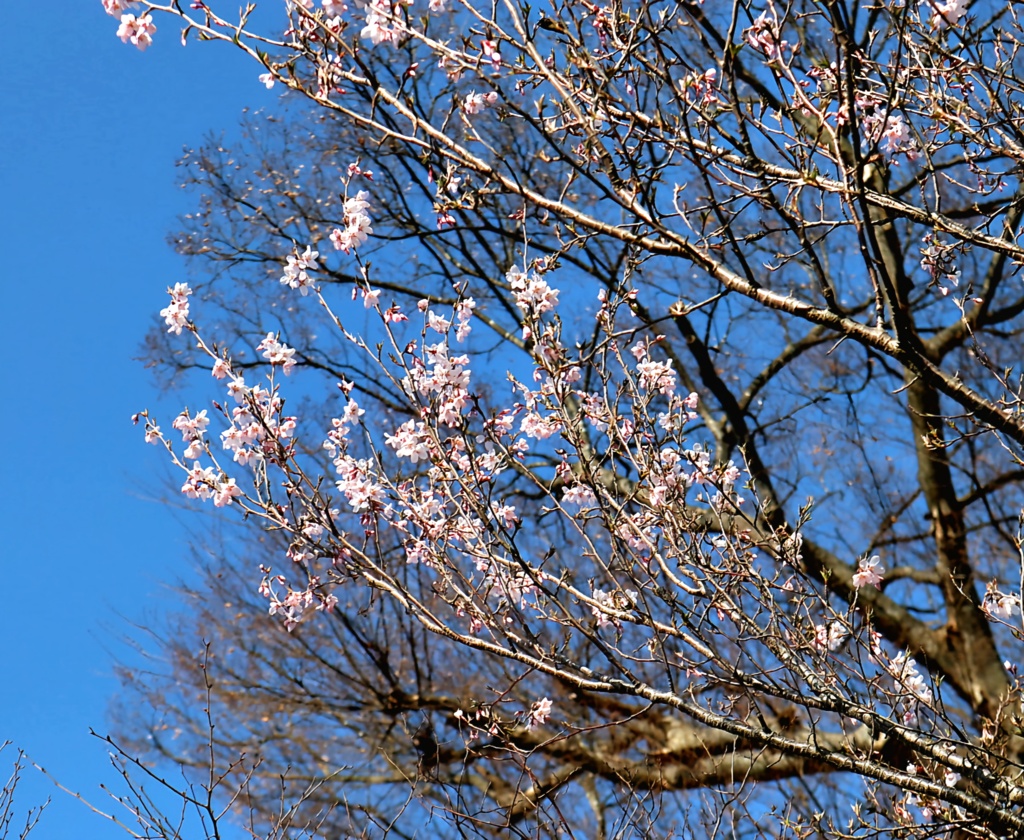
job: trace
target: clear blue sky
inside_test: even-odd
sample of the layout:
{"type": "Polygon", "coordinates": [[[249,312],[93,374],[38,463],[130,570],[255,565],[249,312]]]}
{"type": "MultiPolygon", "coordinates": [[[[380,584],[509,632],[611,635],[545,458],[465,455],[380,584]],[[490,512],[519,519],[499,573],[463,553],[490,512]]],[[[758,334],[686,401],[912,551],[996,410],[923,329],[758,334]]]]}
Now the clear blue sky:
{"type": "MultiPolygon", "coordinates": [[[[107,699],[115,689],[112,652],[133,621],[162,610],[172,598],[165,588],[190,572],[186,528],[175,513],[152,499],[161,492],[162,460],[129,422],[130,414],[161,399],[135,355],[152,317],[165,303],[165,286],[183,278],[183,265],[164,240],[179,214],[190,208],[189,197],[176,186],[175,162],[184,144],[197,144],[207,130],[232,129],[243,107],[271,105],[275,97],[256,80],[259,70],[227,46],[192,43],[184,49],[170,21],[160,21],[155,45],[143,54],[115,38],[116,20],[104,14],[99,0],[75,0],[42,9],[38,3],[6,3],[4,79],[0,89],[0,235],[3,239],[4,410],[0,414],[2,432],[0,572],[6,597],[0,616],[0,741],[11,739],[68,786],[107,806],[98,782],[114,783],[102,744],[88,736],[89,727],[105,732],[107,699]]],[[[24,808],[50,795],[54,801],[31,840],[102,840],[127,836],[29,772],[18,799],[24,808]]],[[[0,756],[0,773],[6,778],[12,752],[0,756]]]]}

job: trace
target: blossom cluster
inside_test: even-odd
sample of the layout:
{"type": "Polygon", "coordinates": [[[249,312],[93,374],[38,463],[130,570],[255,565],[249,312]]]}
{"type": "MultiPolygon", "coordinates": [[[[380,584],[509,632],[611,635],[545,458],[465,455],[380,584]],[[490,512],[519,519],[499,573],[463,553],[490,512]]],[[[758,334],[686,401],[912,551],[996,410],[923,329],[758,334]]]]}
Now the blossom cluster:
{"type": "MultiPolygon", "coordinates": [[[[281,441],[293,436],[296,426],[296,417],[281,417],[282,400],[268,389],[258,386],[248,388],[241,376],[232,376],[227,385],[228,394],[237,404],[228,414],[231,423],[220,435],[223,450],[233,453],[233,460],[242,466],[264,461],[267,444],[272,440],[281,441]]],[[[197,460],[210,452],[205,433],[211,421],[205,409],[193,414],[184,410],[172,423],[173,428],[181,433],[185,447],[181,458],[194,462],[180,491],[188,497],[203,500],[212,499],[218,508],[243,494],[235,479],[227,477],[216,466],[204,467],[197,460]]],[[[213,367],[213,375],[219,379],[231,375],[230,363],[219,358],[213,367]]],[[[162,439],[159,426],[149,422],[146,429],[146,442],[157,443],[162,439]]]]}
{"type": "Polygon", "coordinates": [[[394,435],[385,434],[385,443],[395,449],[397,457],[408,458],[413,465],[419,462],[427,462],[431,460],[433,436],[423,422],[411,420],[400,426],[394,435]]]}
{"type": "Polygon", "coordinates": [[[453,427],[459,424],[462,414],[470,404],[469,386],[471,374],[468,354],[451,355],[449,346],[444,340],[433,344],[423,344],[423,356],[412,356],[403,384],[407,393],[418,398],[430,398],[431,409],[442,424],[453,427]]]}
{"type": "MultiPolygon", "coordinates": [[[[479,557],[476,562],[476,570],[485,573],[479,589],[484,599],[496,599],[511,607],[522,610],[528,607],[531,600],[539,594],[539,583],[546,578],[543,572],[513,567],[507,559],[497,561],[489,557],[479,557]]],[[[473,522],[473,529],[477,540],[486,539],[482,530],[482,522],[473,522]]],[[[498,609],[502,608],[499,602],[498,609]]]]}
{"type": "Polygon", "coordinates": [[[1020,610],[1020,600],[1019,596],[1005,593],[1000,590],[996,582],[991,582],[987,585],[982,607],[988,616],[993,618],[1005,620],[1013,617],[1020,610]]]}
{"type": "Polygon", "coordinates": [[[272,365],[281,367],[284,373],[288,376],[297,363],[294,357],[296,351],[280,341],[274,333],[267,333],[266,337],[257,346],[257,350],[262,351],[265,359],[272,365]]]}
{"type": "Polygon", "coordinates": [[[920,267],[929,274],[930,279],[929,286],[934,288],[944,297],[959,286],[961,272],[956,263],[956,257],[960,253],[962,246],[945,242],[941,237],[933,233],[927,233],[923,238],[923,244],[920,250],[921,256],[920,267]]]}
{"type": "Polygon", "coordinates": [[[966,14],[971,0],[921,0],[920,7],[922,15],[933,29],[941,29],[957,24],[966,14]]]}
{"type": "Polygon", "coordinates": [[[308,245],[301,255],[296,251],[288,256],[283,275],[280,280],[282,284],[298,290],[304,296],[308,294],[313,282],[307,272],[319,269],[317,260],[320,254],[308,245]]]}
{"type": "Polygon", "coordinates": [[[871,145],[877,144],[890,159],[895,161],[897,155],[904,154],[911,162],[920,156],[920,150],[902,113],[895,109],[893,104],[865,95],[858,95],[854,100],[861,117],[862,135],[866,144],[871,145]]]}
{"type": "Polygon", "coordinates": [[[849,634],[845,626],[840,621],[831,621],[826,624],[820,624],[815,626],[815,632],[814,643],[817,648],[831,652],[837,651],[849,636],[849,634]]]}
{"type": "Polygon", "coordinates": [[[694,72],[687,75],[681,85],[681,90],[687,102],[695,103],[699,107],[706,107],[713,104],[719,100],[717,85],[717,68],[711,68],[702,72],[694,72]]]}
{"type": "Polygon", "coordinates": [[[917,720],[917,712],[914,704],[919,703],[927,706],[933,702],[934,696],[924,677],[919,671],[916,661],[901,651],[888,662],[888,669],[898,688],[914,703],[904,709],[903,719],[907,725],[914,725],[917,720]]]}
{"type": "Polygon", "coordinates": [[[878,554],[870,557],[862,557],[858,562],[857,570],[853,576],[852,581],[855,588],[859,589],[865,586],[872,586],[878,589],[883,581],[884,568],[882,566],[878,554]]]}
{"type": "Polygon", "coordinates": [[[232,453],[234,461],[243,466],[264,460],[264,445],[272,439],[283,441],[294,435],[298,419],[290,416],[281,416],[282,400],[273,392],[258,385],[247,387],[243,379],[238,376],[232,378],[227,387],[229,394],[237,404],[230,412],[230,426],[221,433],[222,448],[232,453]]]}
{"type": "Polygon", "coordinates": [[[326,591],[317,575],[310,576],[306,586],[300,589],[290,587],[284,575],[273,575],[270,569],[261,566],[264,576],[259,588],[259,593],[269,601],[269,615],[279,615],[283,620],[285,628],[290,631],[317,612],[331,612],[337,604],[337,597],[326,591]],[[286,589],[283,595],[278,591],[279,587],[286,589]]]}
{"type": "Polygon", "coordinates": [[[598,628],[610,626],[621,627],[621,623],[615,615],[616,612],[622,612],[634,608],[640,594],[635,590],[605,590],[601,588],[594,588],[592,592],[592,598],[595,603],[591,605],[590,609],[598,628]]]}
{"type": "MultiPolygon", "coordinates": [[[[683,500],[687,489],[691,487],[707,486],[717,491],[706,500],[717,510],[728,502],[740,506],[744,500],[734,495],[733,489],[743,473],[732,461],[721,465],[713,465],[710,450],[699,443],[694,443],[691,448],[682,451],[674,446],[665,446],[653,455],[646,465],[649,489],[649,502],[653,509],[664,509],[683,500]]],[[[704,496],[700,494],[696,499],[703,500],[704,496]]]]}
{"type": "Polygon", "coordinates": [[[185,497],[202,500],[213,499],[215,506],[222,507],[230,503],[233,498],[242,495],[242,490],[238,487],[234,478],[220,476],[214,467],[202,467],[197,460],[189,472],[181,490],[185,497]]]}
{"type": "Polygon", "coordinates": [[[385,488],[377,481],[373,463],[367,459],[355,459],[348,454],[349,436],[353,427],[359,424],[364,411],[355,400],[349,398],[343,414],[331,420],[332,426],[323,445],[331,458],[337,476],[336,487],[345,496],[353,512],[361,513],[381,507],[385,498],[385,488]]]}
{"type": "Polygon", "coordinates": [[[121,15],[119,27],[116,34],[125,43],[130,43],[135,46],[141,51],[152,45],[152,35],[157,31],[157,27],[153,24],[151,15],[147,14],[137,17],[131,13],[121,15]]]}
{"type": "Polygon", "coordinates": [[[523,311],[536,317],[542,316],[557,307],[559,291],[553,288],[536,272],[525,272],[514,266],[506,273],[506,279],[513,292],[516,304],[523,311]]]}
{"type": "Polygon", "coordinates": [[[745,39],[747,44],[760,53],[770,62],[778,61],[790,48],[789,42],[781,38],[779,23],[772,8],[773,13],[770,17],[768,11],[763,11],[745,33],[745,39]]]}
{"type": "Polygon", "coordinates": [[[183,328],[187,328],[190,311],[189,298],[193,292],[187,284],[179,282],[166,290],[171,298],[170,304],[159,312],[164,319],[169,331],[179,336],[183,328]]]}
{"type": "Polygon", "coordinates": [[[640,386],[643,390],[659,392],[664,395],[671,396],[676,388],[676,373],[669,362],[659,362],[650,358],[648,350],[649,346],[646,342],[641,341],[631,350],[638,361],[637,368],[640,386]]]}
{"type": "Polygon", "coordinates": [[[492,91],[485,94],[474,92],[467,95],[463,101],[463,109],[467,115],[475,115],[480,113],[489,107],[495,105],[498,99],[498,94],[492,91]]]}
{"type": "Polygon", "coordinates": [[[373,46],[392,41],[397,37],[398,33],[395,26],[401,6],[412,6],[412,0],[370,0],[365,5],[365,25],[360,33],[362,38],[370,41],[373,46]]]}
{"type": "Polygon", "coordinates": [[[348,253],[364,244],[372,233],[372,221],[368,213],[370,207],[369,194],[366,190],[359,190],[355,196],[347,199],[343,204],[344,222],[344,228],[334,228],[329,237],[335,249],[348,253]]]}
{"type": "Polygon", "coordinates": [[[184,452],[184,458],[191,460],[198,459],[205,451],[204,434],[209,422],[206,410],[202,410],[193,417],[186,411],[182,412],[172,423],[173,428],[181,432],[183,442],[187,443],[188,447],[184,452]]]}
{"type": "Polygon", "coordinates": [[[137,6],[136,0],[101,0],[105,12],[111,16],[118,17],[129,9],[137,6]]]}
{"type": "MultiPolygon", "coordinates": [[[[205,409],[192,416],[186,409],[173,420],[173,428],[181,433],[183,442],[188,444],[182,455],[185,459],[193,461],[193,467],[187,471],[186,479],[180,490],[188,498],[203,500],[213,499],[215,506],[220,507],[230,504],[233,499],[244,494],[235,479],[226,476],[213,466],[203,467],[198,460],[207,452],[207,445],[204,436],[210,420],[205,409]]],[[[147,441],[156,443],[159,439],[159,428],[154,425],[148,425],[146,436],[147,441]]]]}

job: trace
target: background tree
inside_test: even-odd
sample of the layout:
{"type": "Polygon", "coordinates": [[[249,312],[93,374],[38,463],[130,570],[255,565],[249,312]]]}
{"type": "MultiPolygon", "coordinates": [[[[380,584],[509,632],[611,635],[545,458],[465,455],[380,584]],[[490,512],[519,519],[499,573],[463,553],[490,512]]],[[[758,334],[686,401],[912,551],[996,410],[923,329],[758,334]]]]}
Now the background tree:
{"type": "MultiPolygon", "coordinates": [[[[192,409],[175,420],[181,447],[146,417],[147,438],[164,443],[186,475],[185,494],[241,507],[265,527],[241,558],[211,564],[207,588],[188,595],[200,622],[167,633],[168,671],[130,680],[161,711],[151,730],[157,750],[189,762],[208,733],[188,682],[202,637],[213,639],[210,698],[218,709],[217,747],[259,750],[268,772],[249,787],[255,809],[279,796],[283,767],[303,786],[314,780],[340,832],[412,836],[430,807],[443,835],[736,836],[1014,836],[1021,833],[1020,630],[1020,394],[1021,30],[1011,2],[707,4],[692,2],[530,5],[376,1],[363,5],[292,3],[284,36],[221,17],[207,4],[145,6],[183,19],[186,35],[234,42],[293,92],[278,116],[250,115],[237,150],[212,142],[183,161],[202,202],[178,239],[202,281],[175,288],[150,356],[169,373],[204,367],[231,383],[222,442],[207,433],[208,414],[192,409]],[[255,598],[253,550],[263,562],[263,585],[255,598]]],[[[150,17],[125,12],[119,34],[144,48],[154,34],[150,17]]]]}
{"type": "MultiPolygon", "coordinates": [[[[26,763],[25,754],[18,752],[10,766],[11,770],[5,776],[0,785],[0,840],[25,840],[38,824],[46,804],[30,808],[25,811],[15,805],[16,790],[26,763]]],[[[0,746],[0,755],[10,747],[10,742],[2,742],[0,746]]]]}

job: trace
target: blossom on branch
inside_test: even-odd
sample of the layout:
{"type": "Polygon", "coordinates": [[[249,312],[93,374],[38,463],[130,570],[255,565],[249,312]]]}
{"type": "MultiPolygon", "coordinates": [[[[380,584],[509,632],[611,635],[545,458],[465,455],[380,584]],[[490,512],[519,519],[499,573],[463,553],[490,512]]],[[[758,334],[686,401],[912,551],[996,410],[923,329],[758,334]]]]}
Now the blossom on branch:
{"type": "Polygon", "coordinates": [[[920,7],[922,16],[926,18],[933,29],[940,29],[957,24],[966,13],[971,0],[921,0],[920,7]]]}
{"type": "Polygon", "coordinates": [[[163,317],[168,328],[168,332],[172,332],[176,335],[180,335],[183,328],[187,327],[189,316],[189,301],[192,291],[186,283],[177,283],[174,287],[170,287],[166,290],[171,297],[171,303],[158,313],[163,317]]]}
{"type": "Polygon", "coordinates": [[[293,289],[298,289],[303,296],[307,295],[312,285],[312,281],[307,272],[319,269],[317,260],[319,253],[308,246],[301,255],[296,251],[288,255],[284,272],[279,282],[293,289]]]}
{"type": "Polygon", "coordinates": [[[774,16],[770,17],[767,11],[763,11],[755,21],[752,27],[745,32],[745,41],[756,51],[764,55],[769,62],[778,61],[790,48],[789,43],[780,37],[779,23],[774,16]]]}
{"type": "Polygon", "coordinates": [[[898,686],[907,694],[919,702],[928,705],[932,703],[934,696],[924,677],[920,672],[916,661],[901,651],[889,663],[888,669],[898,686]]]}
{"type": "Polygon", "coordinates": [[[865,586],[872,586],[878,589],[883,581],[884,568],[882,567],[880,559],[878,555],[874,555],[869,558],[865,556],[859,560],[857,570],[853,576],[852,581],[855,588],[859,589],[865,586]]]}
{"type": "Polygon", "coordinates": [[[534,702],[528,714],[527,729],[532,730],[547,723],[551,715],[553,708],[553,703],[549,698],[545,697],[540,700],[534,702]]]}
{"type": "Polygon", "coordinates": [[[369,40],[373,46],[393,40],[396,34],[392,26],[394,11],[390,0],[371,0],[366,5],[365,19],[366,23],[360,34],[362,38],[369,40]]]}
{"type": "Polygon", "coordinates": [[[105,11],[109,15],[117,17],[130,8],[136,7],[139,4],[134,0],[101,0],[105,11]]]}
{"type": "Polygon", "coordinates": [[[474,92],[467,95],[463,101],[463,109],[466,114],[473,115],[479,114],[487,108],[494,105],[498,100],[498,94],[492,91],[485,94],[474,92]]]}
{"type": "Polygon", "coordinates": [[[136,46],[141,52],[152,44],[152,36],[158,28],[152,23],[152,15],[146,14],[138,18],[133,14],[125,14],[121,16],[117,36],[125,43],[130,43],[136,46]]]}
{"type": "Polygon", "coordinates": [[[257,350],[262,351],[265,359],[275,366],[280,365],[284,373],[288,376],[297,363],[294,358],[296,351],[278,340],[274,333],[267,333],[266,337],[257,346],[257,350]]]}
{"type": "Polygon", "coordinates": [[[526,273],[514,266],[506,273],[506,279],[513,291],[516,303],[519,308],[529,315],[540,316],[552,311],[558,304],[559,290],[553,288],[541,277],[536,272],[526,273]]]}
{"type": "Polygon", "coordinates": [[[364,244],[373,233],[371,219],[367,212],[370,206],[368,191],[360,190],[355,196],[345,200],[343,207],[345,228],[335,228],[329,237],[335,249],[348,253],[364,244]]]}

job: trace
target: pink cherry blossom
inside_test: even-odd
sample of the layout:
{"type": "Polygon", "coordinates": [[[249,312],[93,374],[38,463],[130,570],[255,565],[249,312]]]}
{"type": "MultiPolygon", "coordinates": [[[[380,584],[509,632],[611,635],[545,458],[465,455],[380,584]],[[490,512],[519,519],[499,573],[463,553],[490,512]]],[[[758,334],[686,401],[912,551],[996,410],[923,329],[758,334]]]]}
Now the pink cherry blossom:
{"type": "Polygon", "coordinates": [[[545,418],[532,411],[524,415],[520,425],[521,431],[525,434],[538,440],[543,440],[549,438],[561,429],[561,420],[557,417],[553,416],[545,418]]]}
{"type": "Polygon", "coordinates": [[[317,270],[319,266],[317,260],[320,254],[308,245],[301,255],[296,251],[287,257],[284,274],[280,279],[281,283],[299,291],[303,296],[307,295],[313,283],[307,272],[317,270]]]}
{"type": "Polygon", "coordinates": [[[993,618],[1006,620],[1013,617],[1019,607],[1019,600],[1018,596],[1005,593],[1000,590],[997,582],[992,581],[987,586],[982,606],[987,615],[993,618]]]}
{"type": "Polygon", "coordinates": [[[666,395],[671,395],[676,387],[676,374],[669,362],[659,362],[648,359],[639,364],[637,368],[640,378],[640,387],[646,390],[657,391],[666,395]]]}
{"type": "Polygon", "coordinates": [[[394,435],[385,434],[385,442],[394,449],[399,457],[408,457],[413,464],[430,459],[432,440],[426,429],[424,423],[411,420],[400,426],[394,435]]]}
{"type": "Polygon", "coordinates": [[[717,68],[712,68],[702,72],[695,72],[688,75],[682,84],[687,101],[694,102],[700,106],[705,107],[718,101],[716,86],[717,68]]]}
{"type": "Polygon", "coordinates": [[[244,379],[240,376],[236,376],[228,383],[227,388],[228,394],[237,402],[241,402],[244,398],[247,388],[244,379]]]}
{"type": "Polygon", "coordinates": [[[816,647],[830,652],[834,652],[840,648],[848,635],[844,627],[840,622],[832,621],[827,626],[823,624],[815,626],[815,636],[814,643],[816,647]]]}
{"type": "Polygon", "coordinates": [[[189,442],[203,435],[210,422],[207,413],[205,409],[197,413],[193,418],[186,410],[176,417],[172,424],[173,428],[181,432],[183,441],[189,442]]]}
{"type": "Polygon", "coordinates": [[[182,329],[188,327],[189,311],[189,296],[193,293],[186,283],[177,283],[174,287],[170,287],[166,290],[171,297],[171,303],[159,312],[164,319],[168,327],[168,332],[172,332],[177,335],[181,334],[182,329]]]}
{"type": "Polygon", "coordinates": [[[429,328],[440,334],[445,334],[449,329],[451,325],[450,321],[438,315],[433,311],[427,312],[427,324],[429,328]]]}
{"type": "Polygon", "coordinates": [[[578,505],[581,507],[589,507],[596,504],[596,497],[592,489],[585,484],[580,483],[565,489],[563,492],[563,502],[578,505]]]}
{"type": "Polygon", "coordinates": [[[361,422],[359,418],[365,414],[365,410],[360,407],[354,399],[350,399],[346,405],[342,419],[345,424],[354,425],[361,422]]]}
{"type": "Polygon", "coordinates": [[[206,500],[212,497],[218,482],[215,470],[211,467],[203,468],[198,461],[188,473],[187,478],[180,491],[187,497],[195,499],[206,500]]]}
{"type": "Polygon", "coordinates": [[[970,4],[970,0],[922,0],[920,5],[922,15],[927,17],[930,26],[934,29],[940,29],[956,24],[965,15],[970,4]]]}
{"type": "Polygon", "coordinates": [[[777,20],[768,17],[768,12],[764,11],[755,21],[753,25],[745,34],[746,42],[756,51],[762,53],[769,62],[773,62],[779,59],[789,48],[789,42],[780,39],[779,25],[777,20]]]}
{"type": "Polygon", "coordinates": [[[105,11],[109,15],[116,17],[120,16],[124,12],[128,9],[137,6],[136,0],[101,0],[105,11]]]}
{"type": "Polygon", "coordinates": [[[218,358],[214,364],[210,374],[217,379],[222,379],[231,374],[231,369],[230,364],[226,359],[218,358]]]}
{"type": "Polygon", "coordinates": [[[366,7],[366,24],[360,34],[362,38],[369,40],[373,46],[392,40],[396,33],[391,27],[393,13],[389,0],[371,0],[366,7]]]}
{"type": "Polygon", "coordinates": [[[929,705],[933,699],[933,693],[926,683],[924,677],[920,674],[916,661],[900,651],[890,662],[888,668],[898,686],[918,701],[929,705]]]}
{"type": "Polygon", "coordinates": [[[513,266],[506,275],[506,279],[514,293],[517,306],[525,312],[540,316],[552,310],[557,306],[559,291],[550,287],[548,283],[536,273],[528,274],[513,266]]]}
{"type": "Polygon", "coordinates": [[[494,40],[488,39],[484,39],[481,43],[481,50],[485,58],[489,60],[496,71],[501,67],[502,59],[497,44],[494,40]]]}
{"type": "Polygon", "coordinates": [[[364,244],[373,233],[372,221],[367,211],[370,207],[368,191],[360,190],[355,196],[346,200],[343,206],[345,228],[335,228],[328,237],[335,249],[348,253],[364,244]]]}
{"type": "Polygon", "coordinates": [[[346,497],[353,511],[360,512],[382,504],[385,497],[384,488],[375,481],[370,469],[370,463],[366,460],[357,460],[342,454],[335,461],[335,466],[340,478],[335,484],[346,497]]]}
{"type": "Polygon", "coordinates": [[[215,506],[222,507],[232,502],[233,498],[243,495],[242,489],[238,487],[234,478],[228,478],[218,482],[213,497],[215,506]]]}
{"type": "Polygon", "coordinates": [[[496,92],[492,91],[485,94],[474,92],[467,95],[463,101],[463,110],[470,115],[475,115],[480,113],[487,108],[494,105],[498,101],[498,96],[496,92]]]}
{"type": "Polygon", "coordinates": [[[529,712],[527,724],[527,729],[532,730],[547,723],[551,715],[553,708],[553,703],[549,698],[545,697],[540,700],[534,702],[529,712]]]}
{"type": "Polygon", "coordinates": [[[884,569],[877,554],[869,558],[865,557],[859,560],[857,572],[853,576],[853,586],[858,589],[866,585],[868,585],[878,588],[883,580],[884,569]]]}
{"type": "Polygon", "coordinates": [[[121,22],[116,35],[125,43],[130,43],[136,46],[142,52],[152,44],[152,34],[156,32],[157,28],[152,22],[152,15],[146,14],[138,18],[133,14],[123,14],[121,18],[121,22]]]}
{"type": "Polygon", "coordinates": [[[264,357],[274,366],[280,365],[284,373],[288,376],[297,363],[294,358],[296,350],[280,342],[273,333],[268,333],[264,340],[256,347],[263,352],[264,357]]]}
{"type": "Polygon", "coordinates": [[[610,625],[619,628],[621,624],[620,620],[611,614],[611,610],[620,611],[631,608],[635,604],[638,593],[632,590],[623,591],[618,589],[610,591],[595,587],[592,592],[592,598],[597,604],[590,606],[590,610],[596,621],[597,627],[602,628],[610,625]]]}

